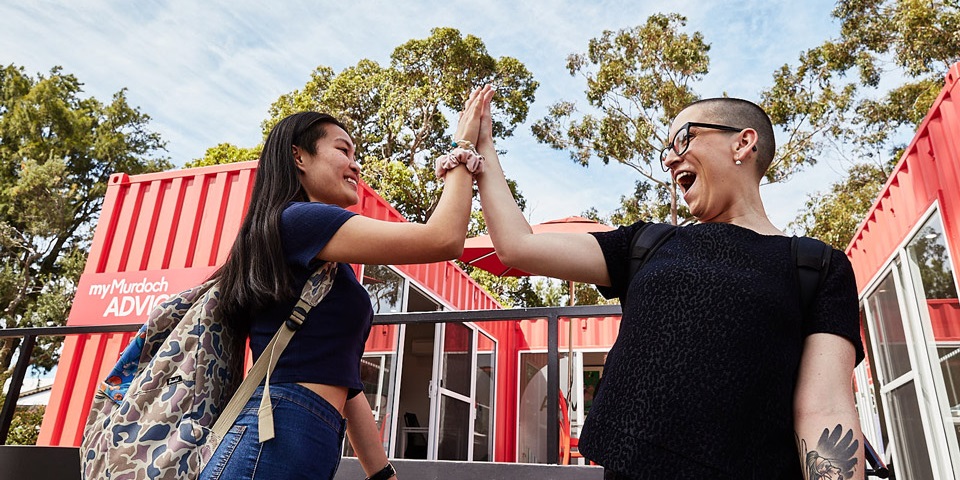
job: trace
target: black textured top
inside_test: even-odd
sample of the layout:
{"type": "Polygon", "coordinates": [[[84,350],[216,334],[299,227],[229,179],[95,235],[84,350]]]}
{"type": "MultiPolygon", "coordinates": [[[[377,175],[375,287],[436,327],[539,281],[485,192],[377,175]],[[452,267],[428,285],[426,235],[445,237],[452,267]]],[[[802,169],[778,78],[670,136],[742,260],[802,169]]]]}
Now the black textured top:
{"type": "Polygon", "coordinates": [[[583,455],[611,470],[637,478],[802,478],[793,428],[792,401],[805,335],[821,332],[836,334],[850,340],[856,348],[857,363],[863,358],[855,277],[845,254],[834,249],[829,270],[819,289],[810,319],[802,319],[797,275],[789,237],[763,235],[732,224],[707,223],[684,227],[663,244],[631,280],[629,276],[630,242],[640,223],[595,235],[605,258],[612,286],[599,289],[608,298],[619,297],[625,306],[618,337],[607,358],[603,378],[578,444],[583,455]]]}
{"type": "MultiPolygon", "coordinates": [[[[351,398],[363,390],[360,374],[360,362],[372,324],[373,312],[368,293],[358,281],[350,264],[339,263],[335,279],[330,291],[321,302],[310,310],[305,321],[282,354],[270,379],[272,384],[297,382],[316,383],[348,387],[348,397],[351,398]]],[[[254,360],[258,358],[275,333],[289,317],[303,285],[320,264],[315,258],[342,225],[355,214],[337,206],[320,203],[294,202],[282,212],[281,233],[285,257],[297,283],[296,296],[289,301],[276,304],[255,313],[251,325],[250,344],[254,360]]]]}

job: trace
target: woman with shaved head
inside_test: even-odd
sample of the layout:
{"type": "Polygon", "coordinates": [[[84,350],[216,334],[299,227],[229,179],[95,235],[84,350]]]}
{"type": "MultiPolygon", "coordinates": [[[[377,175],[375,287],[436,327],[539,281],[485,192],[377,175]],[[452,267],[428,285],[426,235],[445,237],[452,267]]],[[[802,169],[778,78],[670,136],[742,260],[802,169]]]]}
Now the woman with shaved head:
{"type": "Polygon", "coordinates": [[[775,155],[775,141],[770,119],[760,107],[743,99],[717,98],[697,102],[684,109],[673,121],[659,161],[673,177],[697,223],[679,228],[633,276],[630,271],[631,242],[644,221],[609,232],[586,234],[532,234],[505,182],[494,147],[487,104],[481,126],[478,147],[488,166],[477,179],[484,216],[499,258],[507,265],[536,274],[596,284],[605,296],[622,300],[623,315],[618,337],[605,362],[604,374],[578,443],[582,455],[604,466],[606,479],[732,478],[801,479],[819,470],[833,478],[863,478],[862,438],[851,386],[852,369],[863,358],[854,273],[844,253],[833,249],[812,303],[803,309],[792,240],[767,218],[758,186],[775,155]]]}

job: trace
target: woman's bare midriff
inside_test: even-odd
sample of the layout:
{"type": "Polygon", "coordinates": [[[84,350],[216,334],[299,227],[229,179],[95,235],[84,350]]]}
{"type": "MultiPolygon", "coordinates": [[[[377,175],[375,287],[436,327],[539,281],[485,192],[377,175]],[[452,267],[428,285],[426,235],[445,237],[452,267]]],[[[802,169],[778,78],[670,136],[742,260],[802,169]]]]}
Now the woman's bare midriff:
{"type": "Polygon", "coordinates": [[[298,384],[312,391],[322,397],[333,406],[342,416],[348,392],[347,387],[336,386],[324,384],[298,382],[298,384]]]}

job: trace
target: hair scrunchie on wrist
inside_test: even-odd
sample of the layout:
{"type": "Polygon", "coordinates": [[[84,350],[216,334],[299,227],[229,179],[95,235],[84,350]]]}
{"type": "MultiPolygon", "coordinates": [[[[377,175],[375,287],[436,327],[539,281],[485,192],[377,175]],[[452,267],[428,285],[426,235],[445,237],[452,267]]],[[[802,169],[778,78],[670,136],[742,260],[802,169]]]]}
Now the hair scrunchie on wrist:
{"type": "Polygon", "coordinates": [[[447,171],[457,167],[459,165],[464,165],[470,173],[475,175],[483,171],[483,167],[484,157],[478,153],[475,149],[466,149],[457,147],[450,152],[440,156],[436,160],[435,175],[439,178],[444,178],[447,171]]]}

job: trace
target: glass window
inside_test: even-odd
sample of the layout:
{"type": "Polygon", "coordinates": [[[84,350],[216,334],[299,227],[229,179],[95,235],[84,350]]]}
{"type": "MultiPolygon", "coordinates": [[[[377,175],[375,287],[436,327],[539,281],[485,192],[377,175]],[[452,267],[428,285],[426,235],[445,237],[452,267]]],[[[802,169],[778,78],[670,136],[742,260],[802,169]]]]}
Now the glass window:
{"type": "MultiPolygon", "coordinates": [[[[378,429],[380,440],[386,451],[390,442],[391,432],[390,425],[394,422],[391,416],[395,411],[393,394],[396,382],[397,356],[399,329],[398,325],[376,325],[372,327],[365,346],[365,354],[361,361],[361,377],[364,387],[364,393],[371,407],[378,429]]],[[[361,282],[369,294],[374,314],[402,312],[404,278],[386,265],[364,265],[361,282]]],[[[349,442],[345,442],[344,455],[355,456],[349,442]]]]}
{"type": "Polygon", "coordinates": [[[496,344],[489,336],[479,332],[478,339],[478,349],[477,356],[475,397],[476,415],[474,430],[474,444],[473,461],[493,461],[493,422],[495,417],[493,408],[495,401],[494,397],[496,376],[495,366],[496,356],[496,344]]]}
{"type": "Polygon", "coordinates": [[[904,327],[899,301],[894,280],[892,274],[887,274],[874,292],[870,294],[867,300],[875,328],[880,355],[881,370],[884,377],[884,383],[888,383],[911,370],[911,366],[905,338],[904,327]]]}
{"type": "Polygon", "coordinates": [[[889,396],[892,407],[891,415],[894,433],[898,440],[897,464],[895,465],[898,478],[930,479],[934,477],[924,434],[914,381],[911,381],[893,390],[889,396]]]}
{"type": "Polygon", "coordinates": [[[387,409],[388,399],[387,392],[391,366],[387,361],[388,355],[378,354],[380,355],[366,355],[361,360],[361,379],[363,383],[365,396],[374,412],[375,419],[379,421],[381,417],[385,416],[389,410],[387,409]]]}
{"type": "Polygon", "coordinates": [[[546,375],[547,353],[520,353],[520,372],[518,426],[518,454],[517,461],[521,463],[546,463],[546,387],[547,379],[546,375]]]}
{"type": "MultiPolygon", "coordinates": [[[[897,454],[898,472],[906,471],[916,475],[907,474],[906,478],[931,478],[928,444],[925,434],[917,394],[916,378],[912,368],[905,339],[903,319],[893,271],[889,271],[867,298],[867,311],[874,327],[875,341],[878,346],[883,385],[887,385],[899,378],[907,378],[903,384],[885,393],[884,400],[890,408],[891,433],[897,454]]],[[[895,271],[901,267],[895,262],[895,271]]]]}
{"type": "Polygon", "coordinates": [[[402,302],[404,278],[385,265],[364,265],[362,283],[370,296],[375,314],[382,313],[395,313],[403,311],[402,302]]]}
{"type": "Polygon", "coordinates": [[[956,305],[958,296],[951,265],[951,260],[947,252],[944,236],[938,215],[933,215],[912,240],[907,248],[911,260],[919,271],[925,297],[928,301],[935,300],[945,301],[949,304],[956,305]]]}
{"type": "MultiPolygon", "coordinates": [[[[522,463],[547,463],[547,353],[520,352],[519,404],[517,436],[517,462],[522,463]]],[[[560,372],[565,372],[567,353],[560,352],[560,372]]],[[[559,428],[556,424],[553,428],[559,428]]]]}
{"type": "Polygon", "coordinates": [[[592,406],[594,396],[596,392],[596,388],[602,375],[602,367],[589,367],[585,366],[583,369],[583,405],[584,415],[588,414],[592,406]]]}
{"type": "MultiPolygon", "coordinates": [[[[371,408],[378,430],[379,439],[385,450],[389,446],[390,436],[391,415],[394,410],[390,384],[393,374],[396,357],[395,353],[367,353],[361,360],[361,378],[364,388],[363,392],[371,408]]],[[[350,442],[344,442],[343,456],[357,456],[350,442]]]]}
{"type": "MultiPolygon", "coordinates": [[[[885,420],[885,411],[883,407],[883,400],[878,394],[879,384],[875,361],[876,357],[872,344],[870,329],[863,327],[864,344],[866,351],[866,357],[864,361],[864,365],[868,378],[863,394],[869,399],[864,405],[857,405],[862,421],[870,422],[873,427],[863,429],[877,432],[879,443],[872,446],[882,453],[889,441],[885,420]]],[[[861,303],[859,314],[861,325],[866,327],[868,320],[863,303],[861,303]]]]}
{"type": "Polygon", "coordinates": [[[443,357],[442,387],[470,398],[471,392],[472,344],[473,338],[473,330],[461,324],[449,323],[444,330],[443,357]]]}
{"type": "Polygon", "coordinates": [[[427,294],[419,290],[418,288],[412,286],[408,290],[408,297],[407,306],[405,311],[410,312],[425,312],[442,310],[442,306],[427,294]]]}
{"type": "Polygon", "coordinates": [[[466,460],[471,429],[469,424],[470,412],[470,407],[469,403],[441,395],[441,411],[438,435],[438,443],[437,460],[466,460]]]}
{"type": "Polygon", "coordinates": [[[958,427],[960,423],[960,344],[942,344],[937,350],[939,361],[944,377],[945,387],[947,398],[949,405],[950,420],[954,423],[954,429],[960,434],[958,427]]]}

